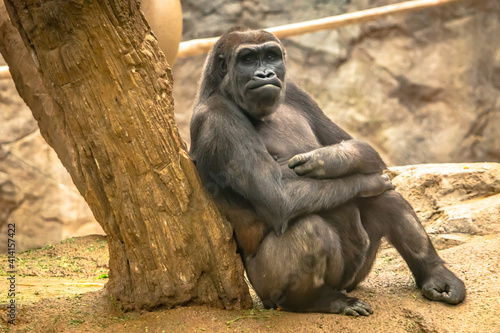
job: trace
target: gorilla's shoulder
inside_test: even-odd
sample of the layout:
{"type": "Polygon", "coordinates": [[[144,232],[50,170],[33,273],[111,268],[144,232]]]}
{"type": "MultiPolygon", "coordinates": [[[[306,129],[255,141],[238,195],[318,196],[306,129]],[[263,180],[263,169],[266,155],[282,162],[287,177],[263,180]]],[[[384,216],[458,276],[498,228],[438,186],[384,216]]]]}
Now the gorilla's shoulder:
{"type": "Polygon", "coordinates": [[[225,98],[218,94],[213,94],[207,98],[202,101],[198,102],[194,109],[193,113],[193,117],[200,118],[207,122],[214,122],[214,126],[218,125],[225,126],[230,119],[236,119],[248,121],[247,117],[241,112],[235,112],[238,110],[238,106],[232,100],[225,98]]]}
{"type": "Polygon", "coordinates": [[[323,114],[317,103],[312,99],[310,95],[293,82],[288,81],[286,85],[285,96],[284,103],[289,105],[300,111],[304,114],[309,115],[314,115],[323,114]]]}

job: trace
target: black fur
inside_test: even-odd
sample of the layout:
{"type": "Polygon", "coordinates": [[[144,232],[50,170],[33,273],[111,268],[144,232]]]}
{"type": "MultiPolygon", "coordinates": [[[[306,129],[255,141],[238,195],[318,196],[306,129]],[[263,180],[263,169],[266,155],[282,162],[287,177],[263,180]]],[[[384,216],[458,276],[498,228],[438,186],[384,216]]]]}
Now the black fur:
{"type": "Polygon", "coordinates": [[[235,29],[221,37],[207,58],[196,105],[191,123],[191,154],[205,187],[232,224],[250,281],[266,306],[293,311],[307,311],[369,315],[372,311],[366,303],[346,295],[340,291],[353,289],[369,273],[382,237],[386,237],[404,257],[426,297],[454,304],[461,302],[465,296],[464,283],[444,266],[410,205],[395,191],[387,176],[382,174],[385,165],[377,152],[364,142],[356,140],[327,118],[315,102],[303,91],[292,83],[285,81],[285,51],[277,38],[267,32],[235,29]]]}

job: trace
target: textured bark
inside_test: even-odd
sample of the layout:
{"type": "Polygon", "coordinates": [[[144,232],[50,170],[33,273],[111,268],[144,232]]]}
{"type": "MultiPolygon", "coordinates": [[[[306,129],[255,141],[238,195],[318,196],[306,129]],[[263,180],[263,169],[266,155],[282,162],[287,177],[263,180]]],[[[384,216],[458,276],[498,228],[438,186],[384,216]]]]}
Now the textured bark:
{"type": "Polygon", "coordinates": [[[174,122],[171,71],[135,1],[106,0],[80,1],[5,1],[10,17],[20,34],[13,30],[0,6],[0,51],[8,63],[18,90],[38,120],[42,135],[54,149],[108,236],[110,252],[110,279],[106,290],[127,309],[149,309],[159,306],[173,306],[183,304],[205,304],[228,308],[248,307],[252,304],[243,276],[243,267],[236,253],[231,227],[220,215],[211,201],[204,196],[195,168],[187,154],[174,122]],[[21,36],[27,48],[21,45],[21,36]]]}

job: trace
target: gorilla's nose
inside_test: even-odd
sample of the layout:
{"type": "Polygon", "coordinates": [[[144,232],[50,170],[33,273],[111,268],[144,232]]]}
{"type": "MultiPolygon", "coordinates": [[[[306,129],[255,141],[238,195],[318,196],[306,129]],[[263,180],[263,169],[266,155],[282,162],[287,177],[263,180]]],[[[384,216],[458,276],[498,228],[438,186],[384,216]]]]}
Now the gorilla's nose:
{"type": "Polygon", "coordinates": [[[275,72],[271,70],[261,71],[263,70],[259,70],[254,73],[254,77],[262,79],[268,79],[273,77],[276,76],[275,72]]]}

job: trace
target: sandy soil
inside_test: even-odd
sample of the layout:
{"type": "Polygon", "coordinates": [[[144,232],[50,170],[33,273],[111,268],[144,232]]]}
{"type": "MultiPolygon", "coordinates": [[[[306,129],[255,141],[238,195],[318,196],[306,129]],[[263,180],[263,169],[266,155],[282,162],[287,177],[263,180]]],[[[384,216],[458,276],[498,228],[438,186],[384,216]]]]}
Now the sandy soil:
{"type": "Polygon", "coordinates": [[[204,307],[185,307],[173,309],[162,309],[152,312],[122,312],[118,304],[108,298],[102,286],[107,281],[102,277],[107,271],[107,244],[102,236],[69,239],[59,244],[18,254],[17,299],[18,312],[15,326],[7,325],[7,309],[6,256],[0,257],[3,266],[0,270],[0,329],[5,332],[244,332],[473,332],[500,332],[500,240],[499,236],[471,237],[467,243],[438,251],[452,270],[465,281],[468,291],[466,300],[456,307],[426,300],[414,285],[410,272],[395,250],[386,245],[380,252],[376,265],[366,281],[351,294],[369,302],[375,311],[372,316],[355,318],[341,315],[319,314],[301,314],[255,308],[251,310],[229,311],[204,307]]]}

